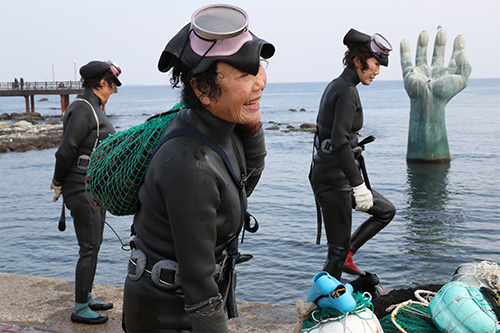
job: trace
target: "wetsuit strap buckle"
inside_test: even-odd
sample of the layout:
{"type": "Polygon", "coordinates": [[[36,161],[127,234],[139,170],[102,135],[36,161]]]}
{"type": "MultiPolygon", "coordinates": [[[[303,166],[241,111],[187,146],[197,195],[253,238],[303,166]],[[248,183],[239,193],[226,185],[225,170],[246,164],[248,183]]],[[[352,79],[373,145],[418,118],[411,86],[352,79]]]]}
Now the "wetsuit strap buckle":
{"type": "Polygon", "coordinates": [[[79,156],[78,157],[76,164],[76,165],[78,169],[83,171],[87,171],[88,165],[89,165],[90,157],[91,156],[83,154],[79,156]]]}
{"type": "Polygon", "coordinates": [[[329,154],[327,155],[333,154],[333,150],[331,142],[331,139],[326,139],[321,142],[320,149],[324,154],[329,154]]]}
{"type": "Polygon", "coordinates": [[[151,271],[151,278],[154,284],[158,287],[163,289],[172,290],[177,289],[180,285],[179,270],[177,262],[169,259],[164,259],[154,264],[151,271]]]}
{"type": "Polygon", "coordinates": [[[141,250],[132,248],[128,266],[128,277],[131,281],[135,281],[139,280],[142,276],[145,270],[147,262],[146,256],[141,250]]]}

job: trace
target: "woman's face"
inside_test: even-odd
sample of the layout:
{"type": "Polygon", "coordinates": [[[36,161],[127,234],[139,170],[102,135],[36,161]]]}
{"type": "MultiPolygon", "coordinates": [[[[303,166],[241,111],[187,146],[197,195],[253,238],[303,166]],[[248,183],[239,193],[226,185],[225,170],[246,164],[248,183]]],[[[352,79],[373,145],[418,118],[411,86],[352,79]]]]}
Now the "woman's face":
{"type": "Polygon", "coordinates": [[[115,89],[115,85],[113,84],[110,85],[103,77],[100,82],[101,87],[98,89],[94,89],[94,91],[99,98],[100,98],[102,106],[103,105],[105,105],[109,99],[109,97],[113,94],[115,89]]]}
{"type": "Polygon", "coordinates": [[[228,64],[220,61],[217,66],[217,81],[221,90],[221,95],[217,101],[210,100],[206,94],[199,98],[207,110],[216,116],[226,121],[241,124],[251,124],[260,121],[261,116],[259,103],[268,78],[264,69],[261,64],[257,75],[253,75],[243,72],[228,64]]]}
{"type": "Polygon", "coordinates": [[[360,82],[364,85],[370,85],[371,83],[380,72],[380,64],[378,61],[375,57],[370,57],[372,58],[367,59],[367,63],[368,67],[365,71],[361,71],[361,67],[362,67],[360,62],[356,57],[355,62],[355,66],[360,82]]]}

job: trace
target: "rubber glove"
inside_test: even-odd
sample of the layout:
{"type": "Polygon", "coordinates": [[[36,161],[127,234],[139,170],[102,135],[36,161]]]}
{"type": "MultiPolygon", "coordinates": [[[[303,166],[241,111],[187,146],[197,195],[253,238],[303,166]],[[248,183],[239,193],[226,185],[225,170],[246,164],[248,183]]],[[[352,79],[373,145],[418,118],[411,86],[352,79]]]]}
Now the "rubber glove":
{"type": "Polygon", "coordinates": [[[369,210],[373,205],[373,196],[371,191],[366,187],[365,183],[360,184],[360,185],[353,187],[355,202],[356,202],[356,206],[355,210],[357,211],[361,211],[365,212],[369,210]]]}
{"type": "Polygon", "coordinates": [[[55,185],[53,178],[50,185],[50,189],[53,189],[55,193],[55,194],[52,200],[54,202],[56,202],[62,194],[62,186],[59,186],[55,185]]]}

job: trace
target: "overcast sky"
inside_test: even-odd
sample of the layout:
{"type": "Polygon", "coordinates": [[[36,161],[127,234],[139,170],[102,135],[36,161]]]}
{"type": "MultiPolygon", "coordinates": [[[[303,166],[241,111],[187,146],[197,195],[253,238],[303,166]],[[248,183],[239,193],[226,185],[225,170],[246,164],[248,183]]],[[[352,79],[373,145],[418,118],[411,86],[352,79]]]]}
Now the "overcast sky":
{"type": "Polygon", "coordinates": [[[435,36],[440,24],[448,35],[444,65],[448,65],[455,36],[462,34],[466,41],[465,51],[472,67],[471,78],[500,78],[500,1],[412,1],[408,0],[390,1],[369,0],[327,1],[281,1],[277,0],[255,1],[191,1],[187,0],[169,1],[81,1],[77,0],[43,1],[0,0],[0,82],[8,82],[21,77],[26,81],[58,81],[75,80],[75,70],[91,60],[113,60],[123,69],[122,84],[168,84],[168,75],[160,73],[156,68],[160,54],[171,37],[190,20],[193,12],[202,6],[212,3],[229,3],[242,7],[249,15],[251,32],[275,45],[277,51],[267,67],[268,82],[328,82],[342,71],[341,60],[346,47],[341,42],[348,29],[354,28],[370,35],[377,32],[385,36],[393,46],[388,68],[383,68],[377,80],[402,80],[399,49],[400,42],[405,39],[410,42],[413,61],[420,31],[426,30],[430,34],[428,59],[431,59],[435,36]]]}

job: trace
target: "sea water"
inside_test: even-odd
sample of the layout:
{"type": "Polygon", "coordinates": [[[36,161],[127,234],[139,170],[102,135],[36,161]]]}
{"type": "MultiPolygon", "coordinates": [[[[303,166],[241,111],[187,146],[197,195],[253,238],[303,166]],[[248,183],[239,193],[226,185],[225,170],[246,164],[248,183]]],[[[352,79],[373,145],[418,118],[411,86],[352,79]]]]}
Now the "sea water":
{"type": "MultiPolygon", "coordinates": [[[[500,262],[500,129],[500,79],[471,79],[467,88],[454,97],[446,107],[446,119],[451,158],[450,164],[412,165],[405,163],[410,103],[401,81],[374,81],[370,87],[358,86],[365,113],[365,122],[361,136],[374,135],[377,139],[367,146],[364,154],[372,186],[395,204],[398,213],[388,226],[360,249],[354,258],[359,268],[379,274],[383,288],[407,288],[430,283],[445,283],[459,264],[481,260],[500,262]]],[[[316,245],[316,209],[308,178],[312,149],[313,135],[308,132],[286,130],[289,125],[297,128],[304,123],[315,123],[319,102],[327,82],[319,83],[269,83],[260,104],[267,147],[266,167],[260,182],[249,200],[249,210],[259,221],[260,228],[256,234],[246,233],[239,252],[252,254],[255,258],[238,266],[237,299],[241,300],[293,306],[297,300],[306,298],[313,276],[321,270],[326,256],[326,238],[323,233],[320,245],[316,245]],[[267,129],[276,124],[280,130],[267,129]]],[[[49,189],[54,167],[56,148],[0,154],[0,231],[2,238],[1,272],[32,275],[73,280],[78,251],[71,218],[66,210],[67,230],[61,233],[57,228],[62,202],[52,203],[53,192],[49,189]]],[[[169,109],[178,101],[178,91],[166,86],[123,86],[109,100],[106,111],[118,131],[143,122],[149,116],[169,109]]],[[[117,234],[125,244],[128,240],[132,217],[115,217],[108,214],[108,221],[114,231],[106,226],[95,282],[122,287],[125,278],[129,252],[122,250],[117,234]]],[[[60,96],[36,96],[35,110],[43,115],[60,115],[60,96]],[[47,102],[38,102],[41,97],[49,98],[47,102]]],[[[5,97],[0,99],[0,113],[24,112],[24,100],[20,97],[5,97]]],[[[368,217],[365,213],[353,212],[353,229],[368,217]]],[[[344,274],[345,282],[356,277],[344,274]]]]}

